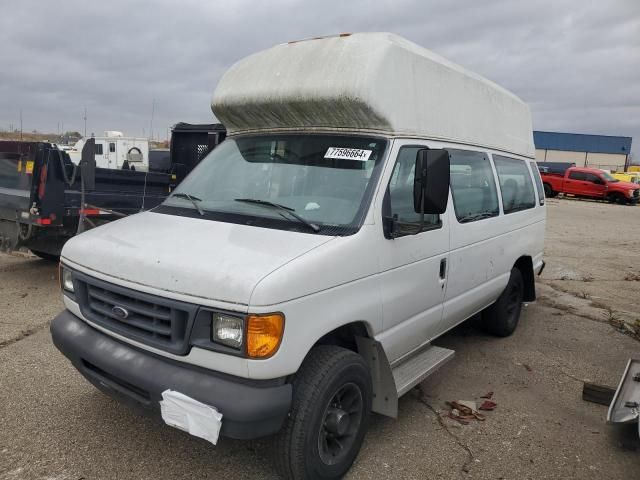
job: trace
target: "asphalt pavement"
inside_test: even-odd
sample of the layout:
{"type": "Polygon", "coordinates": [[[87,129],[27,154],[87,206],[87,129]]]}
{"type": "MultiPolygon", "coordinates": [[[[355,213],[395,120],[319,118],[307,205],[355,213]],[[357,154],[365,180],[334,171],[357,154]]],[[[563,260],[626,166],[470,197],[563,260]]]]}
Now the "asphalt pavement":
{"type": "MultiPolygon", "coordinates": [[[[615,386],[629,357],[640,356],[640,343],[611,325],[610,317],[598,315],[597,305],[580,305],[589,299],[562,289],[544,277],[538,286],[540,301],[525,308],[517,332],[505,340],[485,335],[471,320],[441,338],[436,344],[456,350],[455,358],[416,389],[401,399],[399,416],[396,420],[374,415],[362,451],[347,478],[354,479],[389,478],[558,479],[631,479],[640,476],[640,452],[633,428],[619,429],[605,424],[606,407],[582,401],[581,394],[584,380],[615,386]],[[444,416],[447,400],[474,400],[491,390],[498,405],[484,420],[462,425],[444,416]]],[[[277,478],[268,459],[269,438],[251,443],[222,439],[216,447],[155,420],[139,416],[93,388],[52,345],[47,323],[62,307],[57,284],[57,266],[32,257],[0,255],[0,479],[193,479],[197,478],[256,479],[277,478]]],[[[559,218],[564,202],[549,205],[552,242],[569,241],[566,237],[556,239],[559,218]]],[[[598,290],[598,277],[587,282],[592,290],[606,292],[607,282],[598,290]]]]}

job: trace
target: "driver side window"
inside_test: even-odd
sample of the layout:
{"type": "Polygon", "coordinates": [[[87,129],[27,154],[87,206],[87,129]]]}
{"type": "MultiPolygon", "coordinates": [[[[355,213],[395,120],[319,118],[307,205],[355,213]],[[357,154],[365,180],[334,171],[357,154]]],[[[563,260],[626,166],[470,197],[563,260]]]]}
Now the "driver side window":
{"type": "MultiPolygon", "coordinates": [[[[415,170],[415,163],[417,152],[426,147],[416,146],[409,146],[400,148],[389,184],[388,189],[389,204],[387,209],[391,217],[395,219],[402,228],[406,230],[419,228],[421,215],[414,211],[413,198],[413,190],[415,170]]],[[[440,225],[440,219],[438,214],[426,214],[424,217],[424,226],[426,230],[440,225]]]]}
{"type": "Polygon", "coordinates": [[[600,177],[594,174],[590,173],[585,173],[585,180],[592,183],[597,184],[603,184],[603,182],[600,177]]]}

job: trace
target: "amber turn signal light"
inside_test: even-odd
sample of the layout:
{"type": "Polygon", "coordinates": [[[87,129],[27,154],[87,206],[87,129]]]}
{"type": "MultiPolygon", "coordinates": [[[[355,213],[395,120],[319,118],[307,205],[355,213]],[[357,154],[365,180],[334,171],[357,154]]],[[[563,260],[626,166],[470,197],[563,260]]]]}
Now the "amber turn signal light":
{"type": "Polygon", "coordinates": [[[246,342],[247,348],[247,354],[249,358],[263,359],[272,356],[278,349],[283,335],[284,327],[284,315],[277,313],[262,315],[249,315],[247,318],[246,342]]]}

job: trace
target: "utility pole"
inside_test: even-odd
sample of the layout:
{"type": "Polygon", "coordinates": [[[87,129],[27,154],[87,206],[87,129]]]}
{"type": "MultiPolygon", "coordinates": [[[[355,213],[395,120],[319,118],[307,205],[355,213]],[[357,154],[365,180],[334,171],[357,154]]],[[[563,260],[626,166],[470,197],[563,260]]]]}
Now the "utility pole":
{"type": "Polygon", "coordinates": [[[84,122],[84,136],[86,139],[86,132],[87,114],[87,110],[85,106],[84,108],[84,118],[83,116],[84,122]]]}
{"type": "Polygon", "coordinates": [[[23,139],[23,124],[22,113],[22,109],[20,109],[20,141],[24,140],[23,139]]]}
{"type": "Polygon", "coordinates": [[[155,97],[152,101],[152,108],[150,126],[149,135],[152,141],[153,141],[153,122],[155,110],[155,97]]]}

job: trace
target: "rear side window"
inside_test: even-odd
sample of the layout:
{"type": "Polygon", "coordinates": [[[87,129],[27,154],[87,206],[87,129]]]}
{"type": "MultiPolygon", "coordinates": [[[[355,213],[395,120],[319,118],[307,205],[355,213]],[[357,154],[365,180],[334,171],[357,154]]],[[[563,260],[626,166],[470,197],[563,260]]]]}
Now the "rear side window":
{"type": "Polygon", "coordinates": [[[576,171],[572,171],[571,173],[570,171],[568,178],[574,180],[586,181],[586,177],[584,173],[585,172],[576,171]]]}
{"type": "Polygon", "coordinates": [[[535,197],[531,178],[527,164],[523,161],[498,155],[494,155],[493,157],[500,185],[504,213],[507,214],[535,207],[535,197]]]}
{"type": "MultiPolygon", "coordinates": [[[[422,146],[407,146],[400,149],[388,187],[391,216],[396,218],[402,232],[411,233],[415,233],[415,229],[419,228],[421,215],[415,212],[413,202],[413,191],[415,172],[415,161],[418,150],[426,148],[422,146]]],[[[424,217],[424,225],[427,229],[434,228],[440,225],[440,220],[439,215],[427,214],[424,217]]]]}
{"type": "Polygon", "coordinates": [[[530,162],[530,165],[535,184],[538,195],[540,205],[544,205],[545,201],[544,187],[540,175],[540,173],[535,162],[530,162]]]}
{"type": "Polygon", "coordinates": [[[450,178],[454,207],[457,219],[461,223],[465,223],[499,215],[499,206],[496,187],[492,168],[488,157],[485,153],[464,150],[448,149],[450,156],[450,178]]]}
{"type": "Polygon", "coordinates": [[[96,142],[94,151],[95,155],[102,155],[103,153],[103,144],[99,143],[97,143],[96,142]]]}

